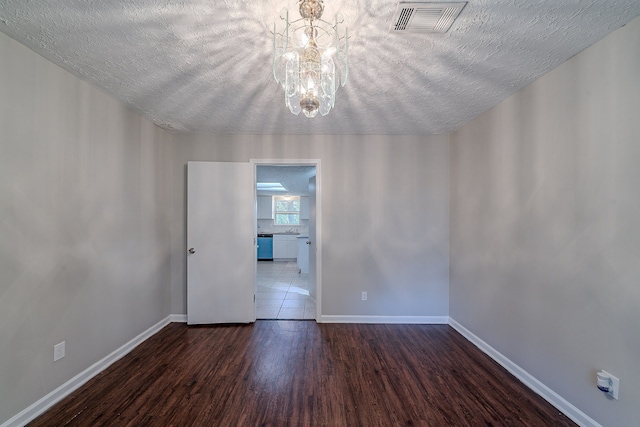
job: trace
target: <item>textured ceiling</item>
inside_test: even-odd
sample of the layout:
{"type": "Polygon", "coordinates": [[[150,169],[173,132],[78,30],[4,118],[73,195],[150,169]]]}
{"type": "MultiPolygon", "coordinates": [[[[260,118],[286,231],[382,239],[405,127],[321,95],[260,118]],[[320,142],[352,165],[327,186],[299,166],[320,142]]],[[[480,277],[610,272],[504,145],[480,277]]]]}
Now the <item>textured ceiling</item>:
{"type": "Polygon", "coordinates": [[[177,132],[210,132],[229,134],[435,134],[451,132],[640,14],[640,0],[471,0],[447,34],[392,34],[389,30],[397,1],[367,0],[342,1],[325,0],[326,17],[340,10],[350,30],[350,74],[348,84],[338,91],[336,106],[326,117],[293,116],[284,105],[284,94],[272,77],[270,28],[282,7],[287,6],[297,15],[296,1],[260,0],[100,0],[1,0],[0,5],[0,30],[47,58],[134,108],[162,127],[177,132]]]}

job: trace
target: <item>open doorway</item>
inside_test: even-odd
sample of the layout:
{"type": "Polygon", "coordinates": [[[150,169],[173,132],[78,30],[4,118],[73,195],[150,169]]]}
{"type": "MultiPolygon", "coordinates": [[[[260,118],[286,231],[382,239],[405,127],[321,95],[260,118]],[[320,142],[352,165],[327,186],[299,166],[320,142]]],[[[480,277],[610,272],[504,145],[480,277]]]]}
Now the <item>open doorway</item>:
{"type": "Polygon", "coordinates": [[[320,292],[318,244],[320,240],[319,235],[319,185],[320,166],[318,160],[252,160],[256,185],[256,215],[255,232],[257,237],[255,314],[257,319],[275,319],[306,320],[319,319],[320,308],[319,299],[320,292]]]}

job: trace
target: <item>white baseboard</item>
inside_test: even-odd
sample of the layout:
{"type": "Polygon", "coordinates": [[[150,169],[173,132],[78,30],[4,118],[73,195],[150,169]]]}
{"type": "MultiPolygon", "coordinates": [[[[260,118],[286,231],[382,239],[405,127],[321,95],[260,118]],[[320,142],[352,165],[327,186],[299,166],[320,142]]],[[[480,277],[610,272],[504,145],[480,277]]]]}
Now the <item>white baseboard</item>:
{"type": "Polygon", "coordinates": [[[187,315],[185,314],[172,314],[169,316],[170,322],[175,323],[187,323],[187,315]]]}
{"type": "Polygon", "coordinates": [[[449,319],[447,316],[365,316],[343,315],[322,315],[319,323],[355,323],[378,324],[447,324],[449,319]]]}
{"type": "Polygon", "coordinates": [[[61,400],[70,394],[98,374],[130,352],[140,344],[159,331],[164,327],[174,321],[173,316],[184,316],[186,321],[186,315],[170,315],[157,323],[122,346],[63,384],[28,407],[5,422],[0,427],[22,427],[33,420],[61,400]]]}
{"type": "Polygon", "coordinates": [[[503,367],[533,391],[542,397],[576,423],[583,427],[603,427],[583,412],[534,377],[481,339],[452,318],[449,318],[449,325],[452,327],[477,347],[503,367]]]}

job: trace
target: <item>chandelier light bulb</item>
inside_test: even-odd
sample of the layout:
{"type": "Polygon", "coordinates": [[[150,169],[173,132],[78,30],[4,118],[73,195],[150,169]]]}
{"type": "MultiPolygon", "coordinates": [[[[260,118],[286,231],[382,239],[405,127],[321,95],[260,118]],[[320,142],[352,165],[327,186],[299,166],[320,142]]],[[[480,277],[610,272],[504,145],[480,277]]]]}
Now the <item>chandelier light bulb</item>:
{"type": "Polygon", "coordinates": [[[342,26],[343,20],[337,16],[333,23],[323,20],[324,7],[323,0],[299,0],[299,11],[301,18],[290,22],[288,10],[284,10],[281,16],[282,23],[280,28],[274,23],[273,38],[273,60],[272,67],[275,80],[282,85],[285,93],[285,104],[293,114],[297,115],[302,111],[306,117],[313,118],[319,113],[325,116],[335,105],[335,95],[338,87],[345,85],[348,74],[348,30],[342,26]]]}

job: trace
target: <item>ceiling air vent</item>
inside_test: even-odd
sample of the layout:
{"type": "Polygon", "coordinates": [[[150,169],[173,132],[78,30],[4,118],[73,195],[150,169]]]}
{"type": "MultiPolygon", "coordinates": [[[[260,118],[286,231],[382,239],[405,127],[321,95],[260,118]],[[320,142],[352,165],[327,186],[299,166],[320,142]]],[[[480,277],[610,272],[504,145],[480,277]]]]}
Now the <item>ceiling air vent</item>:
{"type": "Polygon", "coordinates": [[[466,2],[446,3],[428,3],[400,2],[398,5],[391,30],[393,32],[413,32],[446,33],[467,3],[466,2]]]}

